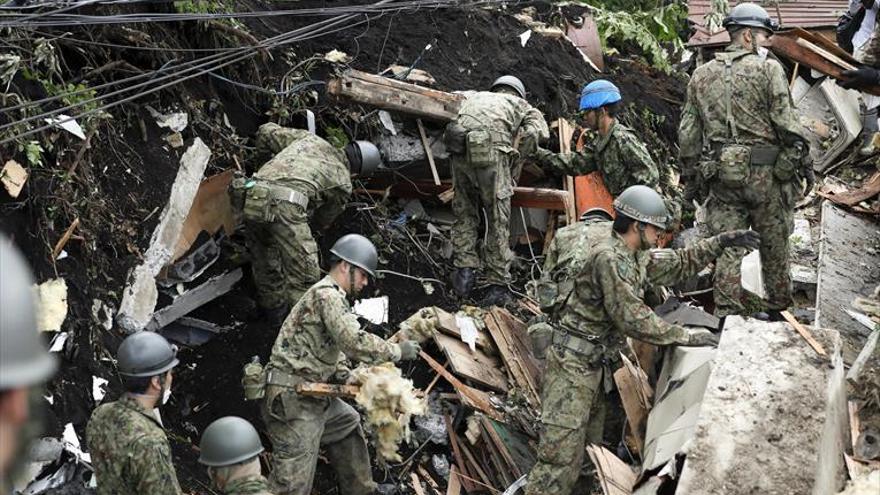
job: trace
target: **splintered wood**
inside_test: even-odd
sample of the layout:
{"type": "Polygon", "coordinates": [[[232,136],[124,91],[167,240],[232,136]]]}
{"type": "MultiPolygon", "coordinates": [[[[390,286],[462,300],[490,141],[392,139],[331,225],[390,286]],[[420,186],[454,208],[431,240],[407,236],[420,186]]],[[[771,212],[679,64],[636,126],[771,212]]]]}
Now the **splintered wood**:
{"type": "Polygon", "coordinates": [[[613,374],[627,418],[635,449],[640,455],[644,450],[644,437],[648,414],[652,403],[653,393],[646,374],[642,369],[636,366],[622,354],[623,366],[613,374]]]}
{"type": "Polygon", "coordinates": [[[599,446],[591,445],[587,447],[587,452],[590,458],[597,470],[597,478],[604,495],[627,495],[631,494],[637,478],[636,473],[625,463],[605,448],[599,446]]]}
{"type": "Polygon", "coordinates": [[[531,342],[526,330],[525,324],[515,318],[506,310],[494,306],[484,317],[484,322],[498,349],[505,366],[515,382],[524,393],[531,406],[536,408],[540,407],[539,381],[540,373],[537,361],[534,357],[531,347],[531,342]]]}

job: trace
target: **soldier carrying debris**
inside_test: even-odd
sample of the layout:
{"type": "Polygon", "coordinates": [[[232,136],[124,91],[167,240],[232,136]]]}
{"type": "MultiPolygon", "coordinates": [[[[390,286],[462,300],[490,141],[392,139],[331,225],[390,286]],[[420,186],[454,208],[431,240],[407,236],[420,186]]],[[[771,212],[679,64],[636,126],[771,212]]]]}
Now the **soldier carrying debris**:
{"type": "Polygon", "coordinates": [[[26,426],[33,416],[30,403],[31,391],[53,375],[57,367],[54,357],[44,349],[37,328],[35,303],[32,289],[33,281],[28,265],[21,254],[7,237],[0,235],[0,492],[6,490],[13,464],[26,458],[23,454],[29,440],[26,434],[26,426]]]}
{"type": "Polygon", "coordinates": [[[87,426],[87,438],[93,462],[99,495],[115,495],[123,493],[136,493],[164,495],[181,493],[173,465],[168,439],[158,417],[154,413],[154,409],[167,402],[170,396],[173,377],[172,370],[178,363],[177,348],[160,335],[146,331],[140,331],[126,338],[119,347],[117,354],[118,367],[126,392],[118,401],[102,405],[95,409],[87,426]]]}
{"type": "Polygon", "coordinates": [[[248,249],[252,256],[253,277],[258,290],[259,302],[271,324],[280,325],[291,308],[309,287],[321,277],[317,248],[310,229],[310,222],[319,229],[327,228],[344,209],[352,190],[351,174],[370,175],[382,161],[379,151],[371,142],[353,141],[341,151],[321,138],[304,130],[285,128],[273,123],[261,125],[257,134],[257,146],[277,154],[249,179],[237,179],[233,184],[233,195],[242,198],[237,204],[242,203],[248,249]]]}
{"type": "Polygon", "coordinates": [[[717,343],[717,336],[705,329],[690,329],[664,322],[642,301],[646,284],[659,285],[672,284],[694,275],[729,246],[756,248],[761,244],[758,234],[747,230],[732,231],[701,241],[684,250],[653,249],[668,220],[668,213],[663,200],[657,192],[647,186],[632,186],[621,193],[614,202],[616,217],[612,226],[613,232],[589,246],[580,271],[572,276],[569,293],[558,295],[563,299],[552,323],[552,345],[548,353],[542,389],[542,425],[537,462],[530,473],[526,494],[531,495],[569,495],[579,475],[586,442],[601,443],[606,404],[605,393],[611,390],[611,372],[619,362],[619,353],[625,349],[625,336],[657,345],[682,345],[703,346],[717,343]]]}
{"type": "Polygon", "coordinates": [[[258,432],[247,420],[233,416],[227,416],[214,421],[206,428],[201,437],[199,462],[207,467],[210,478],[215,486],[226,495],[272,495],[268,490],[268,481],[262,476],[259,455],[264,450],[258,432]]]}
{"type": "Polygon", "coordinates": [[[308,495],[311,490],[320,448],[324,449],[336,473],[341,493],[351,495],[371,494],[375,488],[372,478],[368,451],[358,413],[349,405],[337,398],[301,396],[294,389],[301,382],[329,382],[339,369],[344,358],[370,363],[416,359],[421,349],[417,342],[409,340],[397,344],[388,342],[361,329],[347,299],[360,293],[375,273],[378,257],[377,249],[366,237],[351,233],[339,239],[330,250],[332,266],[328,275],[309,288],[296,304],[283,324],[274,345],[266,371],[266,388],[261,413],[274,449],[273,468],[270,478],[272,489],[280,494],[308,495]]]}
{"type": "Polygon", "coordinates": [[[462,104],[457,118],[447,126],[444,137],[446,146],[451,155],[454,195],[452,205],[456,217],[452,235],[455,271],[452,278],[453,289],[464,298],[473,290],[481,263],[477,248],[477,242],[481,231],[480,212],[484,212],[487,228],[483,246],[483,268],[490,287],[485,304],[501,304],[510,298],[506,286],[510,280],[510,266],[513,256],[509,244],[510,202],[518,172],[518,160],[528,156],[536,149],[538,141],[550,135],[542,113],[527,103],[525,87],[517,77],[507,75],[499,78],[492,84],[491,91],[481,91],[470,94],[462,104]]]}
{"type": "MultiPolygon", "coordinates": [[[[753,228],[762,235],[760,254],[768,307],[774,319],[792,303],[789,258],[789,237],[793,224],[794,204],[802,196],[801,177],[807,180],[807,192],[812,188],[814,177],[808,158],[808,143],[793,107],[787,81],[781,64],[767,55],[767,50],[759,46],[775,28],[765,9],[753,3],[742,3],[733,8],[724,22],[732,41],[725,51],[716,54],[715,59],[697,68],[690,81],[679,130],[680,155],[683,165],[683,175],[688,176],[686,199],[705,200],[706,223],[714,234],[733,229],[753,228]]],[[[714,280],[716,315],[743,314],[740,268],[745,249],[729,249],[717,260],[714,280]]]]}

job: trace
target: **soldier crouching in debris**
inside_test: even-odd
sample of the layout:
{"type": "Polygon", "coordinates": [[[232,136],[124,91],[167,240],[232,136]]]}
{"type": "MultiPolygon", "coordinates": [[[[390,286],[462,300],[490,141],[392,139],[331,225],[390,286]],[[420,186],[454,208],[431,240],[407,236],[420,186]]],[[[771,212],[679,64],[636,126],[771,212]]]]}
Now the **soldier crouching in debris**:
{"type": "Polygon", "coordinates": [[[353,141],[341,150],[315,135],[300,129],[285,128],[273,123],[261,125],[257,133],[257,146],[277,154],[260,168],[251,179],[236,179],[232,187],[234,204],[243,204],[243,218],[246,228],[247,245],[252,257],[253,278],[257,287],[259,302],[271,324],[280,325],[291,308],[308,288],[321,277],[317,248],[310,229],[310,222],[319,230],[328,227],[343,210],[352,191],[351,174],[370,175],[382,161],[379,151],[371,142],[353,141]]]}
{"type": "MultiPolygon", "coordinates": [[[[779,312],[791,305],[791,285],[789,259],[789,237],[792,231],[795,202],[802,196],[801,179],[806,179],[807,192],[812,188],[814,177],[803,127],[794,110],[785,73],[779,62],[767,56],[767,50],[759,46],[775,27],[765,9],[755,3],[742,3],[733,8],[724,22],[732,41],[724,51],[715,54],[715,59],[697,68],[688,85],[687,97],[679,129],[680,158],[683,164],[683,175],[689,176],[685,198],[705,202],[706,223],[713,233],[751,227],[762,235],[760,255],[768,308],[773,319],[781,319],[779,312]]],[[[720,317],[746,312],[742,301],[741,262],[747,251],[740,249],[728,249],[717,259],[714,280],[715,314],[720,317]]]]}
{"type": "Polygon", "coordinates": [[[462,297],[467,297],[474,288],[477,269],[481,266],[477,243],[481,230],[480,211],[485,213],[487,228],[483,246],[483,268],[490,287],[485,304],[501,304],[510,298],[506,286],[510,280],[510,266],[513,256],[509,245],[510,203],[518,173],[515,169],[518,158],[528,156],[536,149],[538,141],[550,135],[542,113],[527,103],[525,87],[519,79],[508,75],[495,80],[490,91],[474,92],[463,102],[457,118],[447,126],[444,136],[445,144],[451,156],[454,192],[452,207],[456,217],[452,237],[455,270],[452,282],[453,288],[462,297]]]}
{"type": "Polygon", "coordinates": [[[247,420],[233,416],[227,416],[214,421],[206,428],[201,437],[199,462],[207,467],[209,476],[213,484],[226,495],[273,495],[269,492],[267,480],[262,476],[259,455],[264,450],[258,432],[247,420]]]}
{"type": "Polygon", "coordinates": [[[126,393],[117,401],[99,406],[93,413],[87,426],[87,439],[93,462],[99,495],[114,495],[129,493],[166,495],[182,493],[174,470],[168,439],[154,409],[167,401],[170,396],[173,375],[172,370],[179,362],[176,356],[178,350],[162,336],[152,332],[141,331],[126,338],[117,351],[118,371],[122,378],[126,393]]]}
{"type": "Polygon", "coordinates": [[[378,254],[374,245],[365,237],[353,233],[339,238],[330,251],[332,255],[330,273],[306,291],[284,322],[274,345],[266,371],[266,391],[261,413],[273,446],[273,470],[270,477],[272,489],[280,494],[306,495],[310,493],[318,459],[319,449],[324,448],[337,476],[340,493],[350,495],[370,494],[374,491],[368,451],[358,413],[349,405],[337,398],[321,398],[298,395],[295,386],[303,382],[328,382],[336,372],[339,362],[346,357],[362,362],[375,363],[416,359],[420,349],[417,342],[409,340],[396,345],[360,329],[357,318],[352,312],[347,297],[353,298],[367,285],[370,276],[375,276],[378,254]]]}
{"type": "Polygon", "coordinates": [[[535,318],[528,328],[528,332],[531,338],[535,355],[538,359],[544,359],[552,338],[552,328],[547,320],[554,318],[562,302],[560,295],[566,296],[571,293],[570,288],[584,261],[591,245],[607,237],[611,233],[612,217],[604,208],[596,207],[585,211],[578,222],[558,230],[546,251],[541,279],[535,284],[534,296],[541,308],[542,315],[535,318]]]}
{"type": "Polygon", "coordinates": [[[604,393],[611,390],[611,372],[619,361],[618,353],[624,349],[626,336],[657,345],[686,345],[703,346],[717,344],[717,336],[704,329],[690,329],[664,322],[643,301],[644,286],[671,284],[694,275],[727,247],[736,246],[755,248],[760,245],[760,237],[754,231],[733,231],[700,241],[684,250],[653,249],[668,220],[668,214],[662,198],[656,191],[645,186],[631,186],[614,201],[616,216],[611,234],[590,245],[580,271],[575,275],[568,294],[558,296],[563,300],[553,322],[552,345],[548,353],[542,388],[542,425],[537,462],[529,475],[526,493],[530,495],[570,495],[580,473],[586,442],[601,444],[605,411],[604,393]]]}
{"type": "Polygon", "coordinates": [[[51,377],[57,367],[54,357],[45,350],[40,338],[36,321],[36,307],[32,290],[33,280],[28,266],[21,254],[8,238],[0,234],[0,492],[5,493],[15,464],[25,460],[24,452],[28,441],[26,427],[33,415],[30,402],[31,389],[39,387],[43,382],[51,377]],[[15,459],[17,451],[20,459],[15,459]]]}

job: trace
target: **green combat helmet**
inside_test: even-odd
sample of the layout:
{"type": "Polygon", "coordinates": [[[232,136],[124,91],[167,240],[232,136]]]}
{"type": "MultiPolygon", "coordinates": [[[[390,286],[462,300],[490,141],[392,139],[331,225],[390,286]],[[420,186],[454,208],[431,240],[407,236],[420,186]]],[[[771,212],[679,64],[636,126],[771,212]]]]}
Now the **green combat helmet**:
{"type": "Polygon", "coordinates": [[[372,276],[376,277],[376,270],[378,262],[378,253],[376,248],[372,242],[364,236],[357,234],[347,234],[336,241],[336,242],[330,250],[332,254],[345,261],[364,270],[372,276]]]}
{"type": "Polygon", "coordinates": [[[234,416],[227,416],[214,421],[204,430],[200,443],[200,453],[199,462],[205,466],[214,467],[223,467],[238,464],[252,459],[261,453],[264,449],[256,429],[245,419],[234,416]]]}
{"type": "Polygon", "coordinates": [[[737,5],[732,9],[727,17],[722,22],[723,27],[729,31],[741,27],[750,27],[763,29],[772,32],[777,28],[776,24],[770,17],[766,10],[759,5],[749,2],[744,2],[737,5]]]}
{"type": "Polygon", "coordinates": [[[623,215],[639,222],[649,224],[661,229],[665,229],[669,216],[663,198],[655,190],[643,185],[634,185],[623,191],[614,201],[613,206],[618,215],[623,215]]]}
{"type": "Polygon", "coordinates": [[[179,363],[177,356],[177,347],[171,344],[163,337],[157,333],[146,331],[141,331],[127,337],[120,346],[117,352],[118,368],[121,375],[129,377],[153,377],[164,373],[171,369],[179,363]]]}
{"type": "Polygon", "coordinates": [[[492,84],[490,89],[493,91],[497,88],[502,86],[511,88],[517,92],[521,98],[526,99],[526,90],[524,85],[521,80],[514,76],[510,75],[505,75],[496,79],[492,84]]]}

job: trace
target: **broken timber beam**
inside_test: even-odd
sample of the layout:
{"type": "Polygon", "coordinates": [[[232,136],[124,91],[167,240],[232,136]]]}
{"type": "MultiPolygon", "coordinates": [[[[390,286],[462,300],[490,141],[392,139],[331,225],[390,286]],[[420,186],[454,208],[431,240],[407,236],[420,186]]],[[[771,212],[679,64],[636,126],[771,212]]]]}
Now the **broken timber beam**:
{"type": "MultiPolygon", "coordinates": [[[[511,206],[518,207],[546,209],[546,210],[568,212],[572,207],[571,203],[572,199],[568,191],[548,188],[515,187],[513,196],[511,200],[511,206]]],[[[380,181],[372,180],[369,185],[369,189],[357,189],[357,193],[383,196],[390,187],[389,194],[394,197],[409,198],[432,197],[445,192],[452,187],[451,183],[445,181],[438,186],[431,181],[419,181],[403,182],[392,184],[384,184],[380,181]]]]}
{"type": "Polygon", "coordinates": [[[412,116],[442,122],[451,121],[457,116],[461,103],[466,98],[461,95],[435,90],[356,70],[347,70],[338,77],[331,79],[327,84],[328,94],[337,100],[366,105],[412,116]]]}
{"type": "Polygon", "coordinates": [[[435,371],[441,375],[464,397],[469,401],[474,408],[478,409],[488,416],[499,421],[503,421],[503,417],[495,407],[488,401],[488,395],[481,391],[468,386],[462,382],[424,351],[420,351],[419,354],[435,371]]]}

